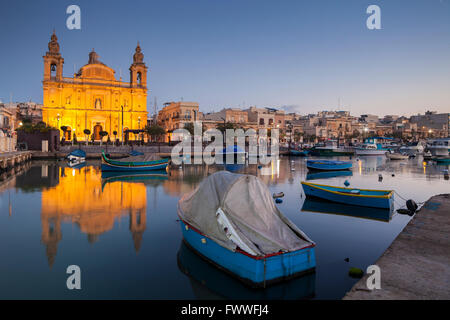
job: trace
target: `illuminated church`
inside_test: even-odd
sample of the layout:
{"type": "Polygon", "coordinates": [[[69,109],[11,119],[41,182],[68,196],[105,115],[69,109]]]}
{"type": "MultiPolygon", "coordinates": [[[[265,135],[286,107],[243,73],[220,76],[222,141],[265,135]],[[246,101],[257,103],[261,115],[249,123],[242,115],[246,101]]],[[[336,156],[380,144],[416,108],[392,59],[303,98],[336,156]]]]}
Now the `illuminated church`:
{"type": "Polygon", "coordinates": [[[138,43],[133,56],[133,62],[130,67],[130,82],[125,82],[116,80],[114,70],[99,61],[99,55],[93,50],[89,54],[89,61],[72,77],[63,77],[63,70],[64,59],[61,55],[58,40],[53,31],[48,47],[48,52],[43,56],[44,62],[43,97],[43,110],[42,117],[44,122],[61,130],[61,138],[64,134],[60,128],[65,125],[67,129],[65,136],[66,141],[71,141],[75,134],[78,141],[82,141],[86,139],[99,141],[101,137],[100,132],[105,130],[110,136],[111,140],[126,138],[125,131],[130,130],[143,129],[147,122],[147,67],[143,60],[144,56],[138,43]],[[85,128],[90,130],[91,135],[87,138],[84,133],[85,128]]]}

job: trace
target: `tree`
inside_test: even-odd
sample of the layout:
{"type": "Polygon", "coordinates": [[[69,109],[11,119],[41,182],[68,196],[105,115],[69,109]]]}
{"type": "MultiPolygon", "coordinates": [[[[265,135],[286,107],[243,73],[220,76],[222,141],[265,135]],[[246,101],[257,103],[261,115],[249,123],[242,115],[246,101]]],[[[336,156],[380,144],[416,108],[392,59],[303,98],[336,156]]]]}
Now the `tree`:
{"type": "Polygon", "coordinates": [[[86,147],[88,144],[88,138],[91,132],[89,129],[84,129],[83,133],[84,133],[86,137],[85,136],[86,143],[86,147]]]}
{"type": "Polygon", "coordinates": [[[63,138],[61,139],[64,143],[65,141],[66,133],[68,129],[68,127],[66,126],[62,126],[59,128],[63,131],[64,135],[63,133],[63,138]]]}
{"type": "Polygon", "coordinates": [[[161,127],[155,124],[153,125],[144,127],[146,128],[144,129],[147,134],[151,136],[152,140],[153,141],[154,141],[158,138],[166,133],[164,129],[164,128],[161,127]]]}
{"type": "Polygon", "coordinates": [[[223,133],[225,133],[227,129],[236,129],[236,124],[229,122],[224,122],[226,123],[221,123],[217,124],[216,128],[223,133]]]}
{"type": "Polygon", "coordinates": [[[106,131],[100,131],[99,134],[101,138],[100,139],[100,145],[102,145],[103,138],[108,135],[108,132],[106,131]]]}
{"type": "Polygon", "coordinates": [[[186,129],[191,135],[192,137],[194,134],[194,124],[193,122],[189,122],[184,124],[184,129],[186,129]]]}

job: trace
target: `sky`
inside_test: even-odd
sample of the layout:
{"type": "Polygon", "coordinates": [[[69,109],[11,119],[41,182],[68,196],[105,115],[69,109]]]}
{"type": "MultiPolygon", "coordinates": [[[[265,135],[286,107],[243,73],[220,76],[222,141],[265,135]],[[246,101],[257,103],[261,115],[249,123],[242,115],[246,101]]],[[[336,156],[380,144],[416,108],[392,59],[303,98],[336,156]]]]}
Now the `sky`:
{"type": "Polygon", "coordinates": [[[321,110],[349,110],[353,115],[366,114],[416,114],[431,110],[450,113],[450,0],[327,0],[187,0],[71,1],[59,0],[47,1],[1,0],[0,5],[0,96],[3,102],[31,100],[42,104],[43,58],[52,32],[55,28],[64,61],[64,76],[70,76],[88,61],[88,54],[94,47],[102,62],[116,70],[116,78],[121,73],[124,81],[129,81],[129,66],[138,40],[148,67],[148,110],[152,113],[155,96],[160,110],[163,102],[184,100],[199,102],[201,112],[218,111],[225,107],[245,108],[251,106],[274,107],[301,114],[314,113],[321,110]],[[77,4],[81,10],[81,30],[69,30],[66,26],[67,6],[77,4]],[[366,25],[368,5],[378,5],[381,10],[381,30],[369,30],[366,25]]]}

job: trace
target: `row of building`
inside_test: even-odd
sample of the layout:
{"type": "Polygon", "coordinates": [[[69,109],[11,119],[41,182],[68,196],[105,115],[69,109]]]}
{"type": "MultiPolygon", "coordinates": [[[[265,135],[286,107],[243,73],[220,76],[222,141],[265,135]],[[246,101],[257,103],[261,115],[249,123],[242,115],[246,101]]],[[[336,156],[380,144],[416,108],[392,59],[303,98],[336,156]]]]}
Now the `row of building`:
{"type": "Polygon", "coordinates": [[[217,112],[203,113],[199,111],[199,104],[195,102],[171,102],[166,104],[158,114],[155,122],[167,132],[165,140],[170,142],[173,131],[184,127],[188,122],[197,121],[202,121],[204,130],[217,127],[226,123],[233,123],[235,128],[250,129],[279,129],[281,141],[314,141],[330,139],[361,139],[369,135],[386,136],[394,136],[405,139],[414,140],[425,138],[431,138],[446,137],[450,135],[450,113],[440,113],[427,111],[424,115],[419,114],[409,117],[394,115],[387,115],[383,118],[368,114],[357,117],[351,115],[349,111],[322,111],[315,114],[302,115],[295,113],[287,113],[283,110],[272,108],[266,108],[250,107],[246,109],[230,108],[225,108],[217,112]]]}
{"type": "Polygon", "coordinates": [[[61,131],[59,136],[68,141],[76,139],[80,141],[100,141],[106,133],[113,140],[131,140],[144,138],[143,131],[147,125],[157,124],[163,128],[166,134],[160,140],[171,141],[173,131],[184,127],[187,122],[202,121],[204,129],[216,128],[222,124],[231,123],[237,128],[250,129],[279,129],[281,141],[315,141],[333,138],[346,139],[359,139],[367,135],[396,135],[408,139],[414,139],[430,137],[445,137],[449,135],[449,113],[427,112],[423,115],[408,117],[391,115],[380,118],[374,115],[351,116],[349,111],[323,111],[316,114],[301,115],[270,107],[250,107],[246,109],[225,108],[220,111],[207,113],[199,111],[199,104],[195,102],[169,102],[156,114],[149,118],[147,108],[147,74],[148,68],[144,60],[144,56],[138,43],[131,58],[129,81],[123,81],[121,74],[118,81],[114,70],[101,62],[98,54],[92,49],[87,63],[71,76],[63,76],[64,60],[56,34],[53,31],[48,44],[48,49],[43,58],[43,101],[42,105],[31,102],[0,104],[0,135],[12,135],[26,121],[35,123],[42,122],[61,131]]]}

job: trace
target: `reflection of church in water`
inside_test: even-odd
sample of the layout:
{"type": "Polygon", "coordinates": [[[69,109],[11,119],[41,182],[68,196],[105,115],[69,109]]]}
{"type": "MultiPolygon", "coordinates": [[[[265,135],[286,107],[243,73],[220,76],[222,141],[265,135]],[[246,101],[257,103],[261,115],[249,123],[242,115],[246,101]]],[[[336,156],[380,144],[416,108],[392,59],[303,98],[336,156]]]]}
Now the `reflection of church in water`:
{"type": "Polygon", "coordinates": [[[58,243],[62,240],[61,223],[71,223],[77,225],[83,233],[87,234],[87,238],[90,243],[94,243],[101,234],[113,229],[115,221],[128,215],[129,221],[129,228],[136,253],[139,251],[146,226],[146,217],[147,197],[145,184],[140,183],[116,182],[108,183],[102,186],[99,171],[88,166],[76,172],[69,168],[60,168],[61,174],[58,186],[42,191],[42,208],[41,212],[42,234],[41,241],[45,245],[49,266],[53,265],[57,252],[58,243]]]}

